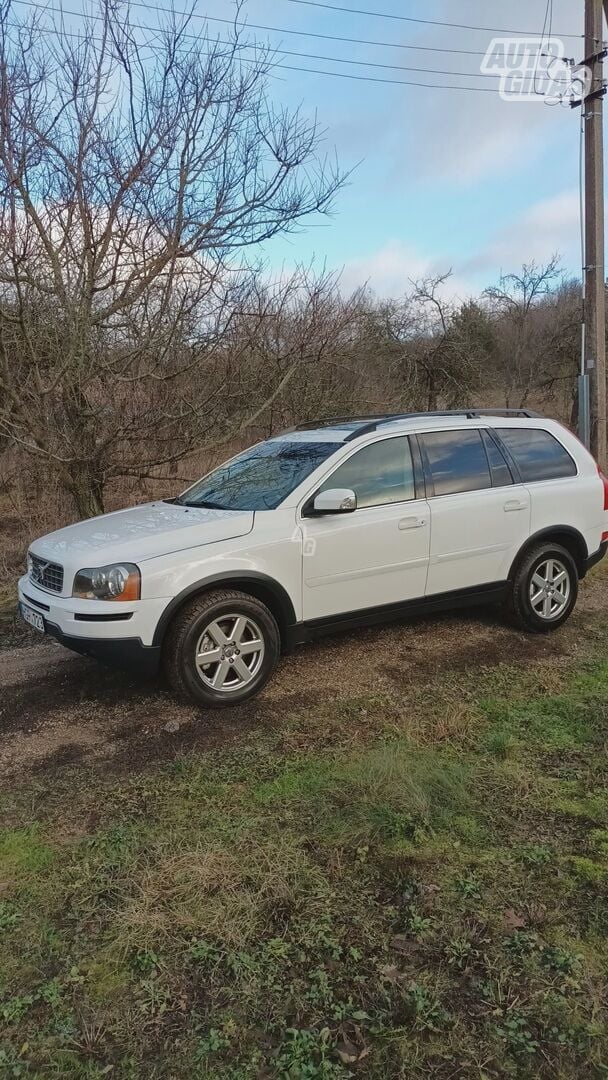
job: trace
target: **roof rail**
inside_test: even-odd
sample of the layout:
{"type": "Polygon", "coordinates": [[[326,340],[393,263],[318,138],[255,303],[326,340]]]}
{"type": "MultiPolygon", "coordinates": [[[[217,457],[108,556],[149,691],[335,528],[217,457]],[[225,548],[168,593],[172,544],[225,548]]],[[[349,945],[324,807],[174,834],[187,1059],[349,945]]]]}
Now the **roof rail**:
{"type": "Polygon", "coordinates": [[[374,430],[384,424],[406,419],[422,419],[430,417],[461,417],[473,419],[485,416],[502,417],[541,418],[541,414],[530,409],[471,408],[465,409],[416,411],[390,414],[352,415],[324,417],[307,421],[286,429],[282,434],[288,434],[297,431],[303,431],[349,423],[360,425],[347,435],[344,441],[351,441],[374,430]]]}
{"type": "Polygon", "coordinates": [[[472,409],[438,410],[413,412],[397,414],[388,414],[379,418],[369,417],[369,422],[357,428],[346,437],[345,441],[350,441],[375,430],[382,425],[403,419],[423,419],[431,417],[445,418],[454,417],[461,417],[469,419],[476,419],[484,416],[497,417],[503,417],[540,418],[541,414],[529,409],[511,409],[477,408],[472,409]]]}
{"type": "Polygon", "coordinates": [[[333,416],[318,418],[303,422],[286,429],[284,433],[285,434],[297,431],[302,431],[339,424],[358,423],[365,423],[373,421],[381,421],[387,414],[381,413],[376,414],[333,416]]]}

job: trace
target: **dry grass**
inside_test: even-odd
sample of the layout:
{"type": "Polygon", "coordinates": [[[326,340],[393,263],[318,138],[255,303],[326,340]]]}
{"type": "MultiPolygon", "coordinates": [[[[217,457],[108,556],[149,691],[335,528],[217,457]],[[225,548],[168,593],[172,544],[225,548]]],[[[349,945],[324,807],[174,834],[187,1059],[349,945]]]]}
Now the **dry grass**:
{"type": "Polygon", "coordinates": [[[306,896],[309,901],[321,884],[320,872],[299,841],[285,836],[264,841],[256,840],[242,848],[204,846],[190,850],[181,846],[178,854],[162,854],[135,877],[132,894],[119,915],[119,927],[126,948],[145,948],[160,938],[178,933],[192,934],[204,927],[206,936],[234,948],[243,948],[266,931],[270,911],[281,905],[294,909],[306,896]]]}

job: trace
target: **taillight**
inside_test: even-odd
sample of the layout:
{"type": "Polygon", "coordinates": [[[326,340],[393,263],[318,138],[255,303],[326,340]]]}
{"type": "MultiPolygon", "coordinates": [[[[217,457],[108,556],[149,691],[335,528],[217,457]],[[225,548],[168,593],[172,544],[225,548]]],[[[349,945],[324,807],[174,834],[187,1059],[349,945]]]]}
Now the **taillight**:
{"type": "Polygon", "coordinates": [[[608,512],[608,476],[607,478],[598,466],[598,471],[603,483],[604,489],[604,510],[608,512]]]}

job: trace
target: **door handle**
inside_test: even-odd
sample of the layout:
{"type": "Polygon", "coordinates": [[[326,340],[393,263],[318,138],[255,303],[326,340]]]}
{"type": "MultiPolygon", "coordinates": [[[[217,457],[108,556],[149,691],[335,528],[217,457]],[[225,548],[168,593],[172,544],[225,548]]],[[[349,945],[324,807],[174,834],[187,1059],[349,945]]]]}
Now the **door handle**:
{"type": "Polygon", "coordinates": [[[528,503],[523,501],[513,500],[509,500],[504,505],[504,512],[512,512],[524,510],[528,509],[528,503]]]}
{"type": "Polygon", "coordinates": [[[401,531],[424,527],[427,523],[427,519],[418,517],[409,517],[399,520],[398,527],[401,531]]]}

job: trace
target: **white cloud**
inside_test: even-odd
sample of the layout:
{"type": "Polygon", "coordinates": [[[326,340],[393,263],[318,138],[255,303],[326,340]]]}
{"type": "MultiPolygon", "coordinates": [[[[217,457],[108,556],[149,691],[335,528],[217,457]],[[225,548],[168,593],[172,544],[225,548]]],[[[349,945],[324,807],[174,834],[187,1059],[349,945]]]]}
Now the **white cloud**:
{"type": "Polygon", "coordinates": [[[462,269],[465,274],[502,269],[508,272],[519,267],[525,261],[545,262],[555,253],[559,254],[562,264],[574,271],[580,263],[580,218],[579,197],[577,191],[565,191],[540,201],[527,208],[522,214],[497,231],[486,247],[464,263],[462,269]]]}
{"type": "MultiPolygon", "coordinates": [[[[379,297],[398,297],[411,289],[412,282],[425,276],[445,274],[451,269],[449,261],[427,257],[396,240],[392,240],[375,252],[349,260],[344,266],[341,277],[341,286],[345,293],[366,283],[379,297]]],[[[452,274],[445,284],[443,291],[444,297],[463,299],[476,292],[475,285],[456,274],[452,274]]]]}
{"type": "Polygon", "coordinates": [[[435,101],[425,104],[423,126],[428,131],[442,132],[439,137],[422,139],[421,151],[414,157],[419,171],[427,176],[441,176],[444,181],[452,181],[463,185],[472,184],[484,178],[510,171],[519,161],[529,163],[532,157],[542,149],[539,134],[545,118],[539,112],[541,105],[507,103],[487,96],[464,109],[450,103],[449,114],[435,101]]]}
{"type": "Polygon", "coordinates": [[[498,229],[492,238],[470,258],[452,263],[446,258],[427,256],[395,239],[390,241],[374,252],[351,259],[344,266],[341,279],[342,287],[345,292],[367,283],[378,296],[395,297],[403,294],[411,288],[411,282],[422,277],[453,271],[442,290],[445,298],[462,300],[480,293],[484,287],[496,280],[501,272],[512,272],[520,268],[523,262],[545,262],[558,252],[563,266],[575,272],[580,260],[579,202],[577,191],[566,191],[535,203],[507,225],[498,229]]]}

